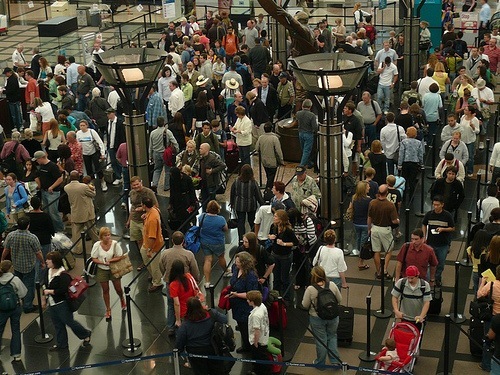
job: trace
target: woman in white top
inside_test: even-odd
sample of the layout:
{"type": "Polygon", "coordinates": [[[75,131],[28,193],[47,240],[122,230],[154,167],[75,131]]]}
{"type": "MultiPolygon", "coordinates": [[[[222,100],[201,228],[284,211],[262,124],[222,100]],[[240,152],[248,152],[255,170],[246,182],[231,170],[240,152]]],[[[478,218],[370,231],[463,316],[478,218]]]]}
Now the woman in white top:
{"type": "Polygon", "coordinates": [[[106,308],[106,313],[105,317],[107,321],[111,320],[110,296],[109,289],[109,281],[111,281],[116,292],[120,298],[122,311],[126,311],[126,305],[121,284],[121,278],[115,278],[112,274],[110,270],[109,264],[115,262],[119,261],[125,257],[123,254],[121,246],[116,241],[111,239],[111,232],[109,227],[101,227],[99,233],[99,241],[94,244],[91,253],[92,260],[97,266],[97,272],[95,278],[97,282],[99,282],[103,291],[103,297],[106,308]]]}
{"type": "Polygon", "coordinates": [[[98,177],[101,181],[101,187],[103,192],[107,191],[107,187],[100,164],[100,159],[105,159],[105,147],[100,137],[96,131],[89,128],[88,122],[85,120],[81,120],[79,124],[80,130],[76,132],[76,137],[82,148],[84,163],[87,175],[95,178],[95,173],[97,173],[98,177]],[[99,148],[99,150],[96,149],[96,144],[99,148]]]}
{"type": "Polygon", "coordinates": [[[65,135],[64,137],[64,132],[59,129],[59,122],[54,118],[49,121],[50,130],[45,133],[42,143],[45,147],[48,155],[49,160],[54,161],[52,162],[57,162],[58,156],[58,146],[66,142],[65,135]]]}
{"type": "Polygon", "coordinates": [[[313,265],[322,267],[325,271],[327,278],[331,281],[335,283],[338,289],[345,288],[349,288],[345,277],[345,273],[347,270],[347,266],[344,259],[344,253],[342,249],[335,247],[336,237],[335,230],[329,229],[324,234],[324,240],[327,246],[321,246],[313,260],[313,265]]]}
{"type": "Polygon", "coordinates": [[[39,114],[39,118],[41,118],[42,124],[42,135],[44,136],[46,132],[50,129],[50,120],[55,118],[51,104],[48,102],[44,102],[41,98],[37,97],[34,100],[35,110],[34,108],[35,113],[39,114]]]}
{"type": "Polygon", "coordinates": [[[359,2],[355,4],[353,9],[354,21],[355,26],[356,30],[360,27],[360,23],[362,23],[363,22],[365,17],[370,16],[371,14],[362,10],[361,7],[361,2],[360,4],[359,2]]]}
{"type": "Polygon", "coordinates": [[[466,163],[466,171],[469,178],[473,177],[474,167],[474,160],[475,146],[477,135],[480,131],[480,126],[479,121],[476,116],[476,110],[473,106],[469,105],[464,108],[464,116],[460,119],[461,135],[461,140],[466,144],[468,151],[468,155],[469,157],[466,163]]]}
{"type": "Polygon", "coordinates": [[[242,165],[247,164],[251,165],[250,156],[250,149],[252,142],[252,128],[253,124],[250,118],[246,116],[246,111],[244,107],[238,106],[235,110],[236,115],[237,119],[234,126],[229,128],[231,132],[236,138],[236,143],[239,147],[241,162],[242,165]]]}
{"type": "MultiPolygon", "coordinates": [[[[168,107],[168,103],[171,95],[171,91],[169,86],[170,82],[175,80],[176,74],[172,70],[171,66],[165,66],[161,73],[161,77],[158,81],[158,91],[167,109],[168,107]]],[[[167,111],[167,114],[170,118],[170,115],[167,111]]]]}

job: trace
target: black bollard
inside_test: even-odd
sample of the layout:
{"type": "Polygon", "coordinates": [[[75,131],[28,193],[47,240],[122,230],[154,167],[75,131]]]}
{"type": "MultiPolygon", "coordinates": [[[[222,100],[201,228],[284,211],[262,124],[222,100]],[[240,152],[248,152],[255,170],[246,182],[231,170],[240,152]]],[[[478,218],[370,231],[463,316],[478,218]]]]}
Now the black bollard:
{"type": "Polygon", "coordinates": [[[374,314],[375,317],[384,319],[388,318],[392,316],[392,310],[389,310],[385,308],[385,287],[384,283],[385,279],[385,259],[383,256],[380,260],[381,290],[381,306],[380,310],[375,311],[374,314]]]}
{"type": "Polygon", "coordinates": [[[124,340],[121,346],[125,348],[122,353],[125,357],[132,358],[139,357],[142,353],[142,349],[140,348],[141,344],[140,340],[133,337],[132,317],[131,306],[130,287],[126,286],[124,289],[127,307],[126,316],[127,314],[127,322],[128,328],[129,338],[124,340]]]}
{"type": "Polygon", "coordinates": [[[431,168],[431,174],[427,177],[430,179],[435,179],[434,170],[435,172],[436,164],[436,134],[433,134],[432,137],[432,145],[429,146],[429,151],[432,152],[431,163],[432,161],[431,168]]]}
{"type": "Polygon", "coordinates": [[[467,247],[469,246],[472,240],[471,236],[472,220],[472,212],[470,211],[468,211],[467,216],[468,221],[467,222],[467,244],[466,242],[467,247]]]}
{"type": "Polygon", "coordinates": [[[420,217],[426,216],[425,215],[424,209],[425,193],[425,167],[421,167],[421,177],[420,181],[421,185],[420,204],[420,212],[415,213],[415,216],[420,217]]]}
{"type": "Polygon", "coordinates": [[[367,308],[366,315],[367,320],[366,341],[366,352],[363,352],[358,355],[358,358],[363,361],[368,362],[374,362],[375,360],[375,353],[371,353],[371,321],[370,323],[371,317],[371,296],[366,296],[366,304],[367,308]]]}
{"type": "MultiPolygon", "coordinates": [[[[343,219],[339,220],[339,231],[340,241],[339,241],[341,250],[342,249],[345,249],[344,244],[345,234],[344,230],[345,228],[343,219]]],[[[339,204],[340,208],[340,212],[343,212],[343,208],[344,202],[340,202],[339,204]]],[[[358,250],[360,250],[359,248],[358,250]]]]}
{"type": "Polygon", "coordinates": [[[488,178],[489,162],[490,142],[491,142],[489,138],[486,140],[485,159],[485,175],[484,184],[487,185],[488,183],[488,178]]]}
{"type": "MultiPolygon", "coordinates": [[[[82,253],[84,265],[85,268],[85,265],[87,260],[86,245],[86,232],[82,231],[81,234],[81,239],[82,253]]],[[[90,287],[95,286],[96,282],[92,276],[91,278],[84,268],[84,275],[85,280],[89,286],[90,287]]]]}
{"type": "Polygon", "coordinates": [[[210,295],[210,303],[211,308],[216,308],[215,303],[215,299],[214,292],[215,286],[212,284],[210,284],[208,290],[208,291],[210,295]]]}
{"type": "Polygon", "coordinates": [[[497,110],[496,115],[497,115],[496,118],[497,121],[495,121],[494,132],[494,143],[498,142],[498,114],[499,114],[497,110]]]}
{"type": "Polygon", "coordinates": [[[411,209],[407,208],[405,210],[405,242],[410,242],[410,210],[411,209]]]}
{"type": "Polygon", "coordinates": [[[450,352],[450,334],[451,318],[449,314],[447,314],[445,318],[445,327],[444,344],[443,361],[444,363],[443,372],[438,373],[437,375],[453,375],[451,374],[453,373],[449,372],[450,352]]]}
{"type": "MultiPolygon", "coordinates": [[[[263,188],[262,173],[262,165],[261,152],[258,152],[259,166],[259,187],[263,188]]],[[[267,184],[267,181],[266,182],[267,184]]]]}
{"type": "MultiPolygon", "coordinates": [[[[476,194],[476,202],[479,202],[480,200],[480,196],[481,180],[481,176],[482,176],[479,172],[477,175],[476,194]]],[[[481,207],[476,204],[476,222],[477,224],[480,220],[480,215],[481,207]]]]}
{"type": "Polygon", "coordinates": [[[43,315],[42,303],[40,287],[40,283],[36,282],[35,286],[36,290],[38,306],[38,310],[40,321],[40,334],[35,336],[34,341],[37,343],[41,344],[50,342],[53,338],[53,335],[45,332],[44,316],[43,315]]]}
{"type": "Polygon", "coordinates": [[[470,235],[471,235],[472,217],[472,212],[468,211],[467,217],[468,221],[467,222],[467,226],[466,231],[467,229],[466,240],[466,246],[464,250],[463,258],[460,262],[461,265],[465,267],[472,267],[472,262],[470,262],[467,252],[467,248],[470,244],[471,240],[470,235]]]}
{"type": "Polygon", "coordinates": [[[460,262],[456,261],[455,264],[455,275],[454,294],[453,309],[454,311],[452,317],[451,315],[451,319],[454,323],[458,324],[462,324],[466,320],[463,315],[458,313],[458,304],[459,282],[459,276],[460,262]]]}

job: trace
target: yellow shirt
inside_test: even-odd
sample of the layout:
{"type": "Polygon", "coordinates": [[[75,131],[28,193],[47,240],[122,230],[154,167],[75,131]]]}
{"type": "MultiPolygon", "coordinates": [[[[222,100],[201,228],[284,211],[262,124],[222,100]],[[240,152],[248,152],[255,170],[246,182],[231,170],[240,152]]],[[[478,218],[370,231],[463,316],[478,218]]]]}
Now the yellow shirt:
{"type": "Polygon", "coordinates": [[[431,77],[438,83],[440,90],[441,93],[445,93],[445,83],[448,77],[448,73],[442,72],[437,72],[431,77]]]}

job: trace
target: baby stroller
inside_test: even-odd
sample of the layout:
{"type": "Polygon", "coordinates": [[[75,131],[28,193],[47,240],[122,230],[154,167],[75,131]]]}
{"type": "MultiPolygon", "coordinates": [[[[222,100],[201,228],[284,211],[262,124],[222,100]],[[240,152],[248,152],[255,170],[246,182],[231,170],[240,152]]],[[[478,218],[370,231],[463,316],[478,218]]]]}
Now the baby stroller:
{"type": "MultiPolygon", "coordinates": [[[[408,322],[395,322],[392,327],[390,332],[389,337],[394,339],[396,343],[396,349],[399,357],[399,361],[393,361],[385,371],[400,372],[412,372],[419,350],[421,337],[423,332],[423,328],[419,331],[417,327],[413,324],[408,322]]],[[[383,368],[384,363],[378,360],[379,357],[385,355],[386,351],[384,348],[377,356],[374,369],[378,369],[383,368]]]]}

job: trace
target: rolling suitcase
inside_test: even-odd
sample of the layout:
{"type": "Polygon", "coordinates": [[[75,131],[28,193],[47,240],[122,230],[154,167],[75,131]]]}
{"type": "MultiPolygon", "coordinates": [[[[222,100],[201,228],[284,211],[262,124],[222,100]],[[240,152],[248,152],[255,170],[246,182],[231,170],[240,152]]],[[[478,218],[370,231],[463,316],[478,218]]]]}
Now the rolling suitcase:
{"type": "Polygon", "coordinates": [[[238,167],[239,161],[239,152],[238,147],[233,139],[229,138],[228,137],[227,144],[227,145],[225,157],[225,163],[227,167],[227,172],[230,173],[234,172],[238,167]]]}
{"type": "Polygon", "coordinates": [[[347,347],[351,345],[353,340],[354,320],[354,310],[352,307],[348,307],[349,294],[349,290],[347,287],[347,295],[346,306],[339,305],[339,323],[337,331],[337,341],[339,347],[347,347]]]}
{"type": "Polygon", "coordinates": [[[443,303],[442,292],[441,287],[434,286],[433,290],[431,292],[432,296],[432,300],[431,300],[428,312],[428,315],[439,315],[441,311],[442,301],[443,303]]]}
{"type": "Polygon", "coordinates": [[[6,35],[8,31],[7,16],[2,14],[1,16],[0,14],[0,35],[6,35]]]}
{"type": "Polygon", "coordinates": [[[482,357],[482,346],[484,334],[484,322],[476,318],[471,317],[469,324],[469,332],[470,340],[469,338],[470,352],[474,357],[482,357]]]}

